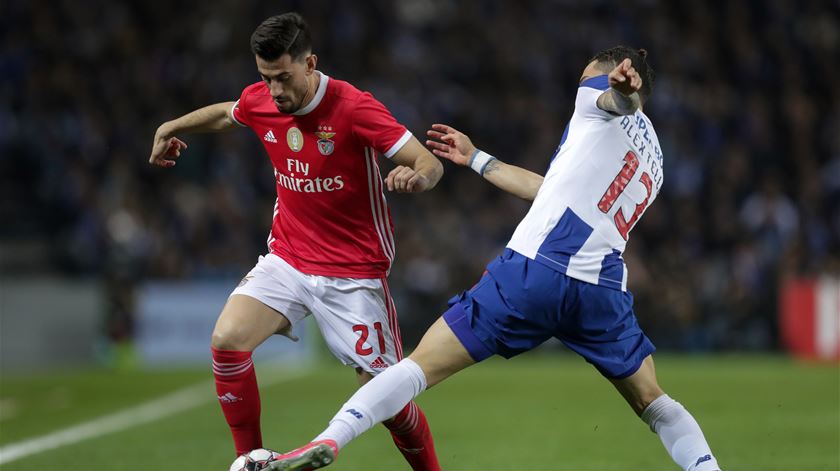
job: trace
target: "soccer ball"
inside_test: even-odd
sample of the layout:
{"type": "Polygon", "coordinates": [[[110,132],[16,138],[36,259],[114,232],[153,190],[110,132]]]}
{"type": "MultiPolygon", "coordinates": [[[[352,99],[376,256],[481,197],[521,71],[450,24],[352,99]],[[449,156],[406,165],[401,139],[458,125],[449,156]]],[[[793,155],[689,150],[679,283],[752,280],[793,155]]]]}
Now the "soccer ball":
{"type": "Polygon", "coordinates": [[[268,463],[279,455],[277,452],[267,449],[260,448],[241,455],[233,462],[229,469],[231,471],[259,471],[265,468],[268,463]]]}

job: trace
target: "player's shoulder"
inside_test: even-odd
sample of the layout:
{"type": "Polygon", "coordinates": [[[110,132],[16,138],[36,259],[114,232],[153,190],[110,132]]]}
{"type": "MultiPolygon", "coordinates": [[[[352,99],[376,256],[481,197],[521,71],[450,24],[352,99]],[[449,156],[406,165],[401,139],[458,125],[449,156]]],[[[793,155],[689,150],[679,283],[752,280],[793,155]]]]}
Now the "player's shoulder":
{"type": "Polygon", "coordinates": [[[330,93],[339,100],[344,101],[349,104],[356,105],[366,102],[375,102],[377,101],[373,94],[365,90],[361,90],[349,82],[345,82],[344,80],[337,80],[331,77],[330,78],[330,93]]]}
{"type": "Polygon", "coordinates": [[[264,81],[259,81],[249,85],[243,89],[242,97],[249,96],[270,96],[270,92],[264,81]]]}
{"type": "Polygon", "coordinates": [[[239,107],[250,107],[255,106],[259,102],[265,101],[267,99],[271,99],[271,95],[267,86],[264,82],[260,81],[244,87],[239,100],[239,107]]]}
{"type": "Polygon", "coordinates": [[[340,80],[330,77],[329,86],[329,93],[334,97],[339,100],[356,103],[355,102],[361,101],[373,97],[369,92],[363,91],[346,81],[340,80]]]}

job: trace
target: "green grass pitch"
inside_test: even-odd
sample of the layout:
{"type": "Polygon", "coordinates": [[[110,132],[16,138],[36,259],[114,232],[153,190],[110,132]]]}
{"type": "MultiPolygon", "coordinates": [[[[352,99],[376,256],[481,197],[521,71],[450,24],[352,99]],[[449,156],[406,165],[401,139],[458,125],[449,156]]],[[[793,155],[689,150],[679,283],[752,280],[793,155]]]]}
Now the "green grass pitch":
{"type": "MultiPolygon", "coordinates": [[[[677,470],[656,437],[629,409],[611,385],[581,360],[571,355],[536,353],[508,361],[494,359],[466,371],[420,396],[419,402],[430,421],[444,470],[572,470],[576,471],[677,470]]],[[[803,364],[783,357],[726,356],[696,357],[659,355],[656,367],[662,387],[690,410],[699,421],[724,470],[753,471],[840,471],[840,374],[836,365],[803,364]]],[[[210,378],[209,367],[201,370],[158,372],[125,372],[91,371],[23,377],[5,376],[0,381],[0,448],[148,401],[210,378]]],[[[226,470],[234,457],[229,433],[207,382],[208,400],[201,405],[154,422],[36,454],[0,466],[4,469],[45,469],[129,471],[180,470],[226,470]]],[[[264,439],[266,447],[281,450],[293,448],[316,436],[355,387],[351,369],[328,365],[315,367],[302,377],[262,389],[264,439]]],[[[348,446],[330,469],[337,471],[408,469],[381,425],[348,446]]],[[[258,374],[265,379],[283,373],[258,365],[258,374]]]]}

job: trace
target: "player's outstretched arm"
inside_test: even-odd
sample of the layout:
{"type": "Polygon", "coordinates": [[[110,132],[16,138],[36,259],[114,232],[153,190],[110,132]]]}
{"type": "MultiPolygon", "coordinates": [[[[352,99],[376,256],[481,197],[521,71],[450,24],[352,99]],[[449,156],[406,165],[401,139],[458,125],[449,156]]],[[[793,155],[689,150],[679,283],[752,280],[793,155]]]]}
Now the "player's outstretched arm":
{"type": "Polygon", "coordinates": [[[618,115],[630,115],[640,108],[640,100],[638,92],[642,85],[642,79],[633,67],[630,59],[626,58],[609,73],[608,78],[610,89],[601,94],[597,100],[597,106],[603,110],[618,115]]]}
{"type": "Polygon", "coordinates": [[[427,134],[431,139],[427,140],[426,144],[432,151],[437,156],[451,161],[459,165],[468,166],[472,168],[490,182],[501,189],[525,200],[533,201],[543,181],[543,176],[517,166],[507,164],[489,155],[478,150],[472,143],[468,136],[447,125],[441,124],[434,124],[427,134]]]}
{"type": "Polygon", "coordinates": [[[402,193],[416,193],[430,190],[437,184],[443,173],[443,166],[413,135],[391,159],[398,166],[390,172],[385,181],[389,191],[396,191],[402,193]]]}
{"type": "Polygon", "coordinates": [[[149,163],[163,167],[171,167],[175,165],[177,159],[180,155],[180,151],[187,148],[186,143],[174,136],[180,133],[213,132],[230,129],[237,126],[229,114],[234,102],[227,102],[212,105],[199,109],[171,121],[166,122],[159,126],[155,134],[149,163]]]}

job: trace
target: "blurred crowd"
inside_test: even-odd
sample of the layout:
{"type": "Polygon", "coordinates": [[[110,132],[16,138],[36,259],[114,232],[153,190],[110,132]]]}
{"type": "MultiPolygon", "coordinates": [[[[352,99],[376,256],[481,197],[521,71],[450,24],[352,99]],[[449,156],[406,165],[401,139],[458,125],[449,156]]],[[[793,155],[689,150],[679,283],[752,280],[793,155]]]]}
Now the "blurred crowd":
{"type": "MultiPolygon", "coordinates": [[[[470,135],[478,146],[510,163],[544,174],[570,115],[580,73],[592,55],[617,43],[646,48],[657,77],[646,111],[656,126],[665,156],[663,191],[634,230],[625,256],[640,322],[660,348],[699,350],[770,349],[777,347],[776,304],[781,279],[840,272],[840,87],[829,83],[840,74],[840,3],[778,0],[678,2],[648,0],[635,2],[398,0],[394,1],[201,2],[176,0],[163,4],[133,0],[97,4],[64,0],[5,0],[0,8],[0,196],[0,256],[4,275],[39,273],[101,278],[109,288],[109,333],[116,338],[130,336],[134,287],[148,279],[239,278],[265,253],[275,191],[270,165],[259,140],[246,129],[219,135],[180,135],[190,146],[175,169],[152,168],[147,162],[155,129],[163,122],[210,103],[235,100],[245,86],[259,80],[248,45],[251,32],[266,17],[295,9],[310,22],[321,71],[371,92],[421,139],[432,122],[449,123],[470,135]]],[[[447,163],[441,184],[429,194],[390,196],[397,237],[397,257],[390,279],[409,346],[444,308],[447,297],[475,283],[487,262],[501,250],[529,205],[496,189],[474,173],[447,163]]],[[[393,165],[381,158],[384,174],[393,165]]]]}

